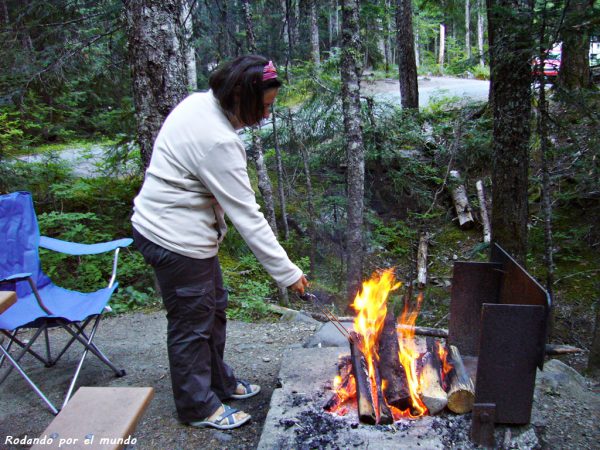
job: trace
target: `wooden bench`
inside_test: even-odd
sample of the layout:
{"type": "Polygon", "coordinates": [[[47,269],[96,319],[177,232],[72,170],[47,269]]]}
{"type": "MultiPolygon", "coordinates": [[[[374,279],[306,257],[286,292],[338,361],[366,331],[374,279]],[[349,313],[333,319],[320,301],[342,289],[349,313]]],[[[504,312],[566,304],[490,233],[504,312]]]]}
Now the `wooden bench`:
{"type": "MultiPolygon", "coordinates": [[[[81,387],[49,425],[32,448],[38,450],[59,448],[64,449],[93,449],[112,450],[122,449],[126,445],[133,445],[138,444],[136,438],[131,436],[141,416],[154,395],[154,389],[150,387],[81,387]]],[[[140,442],[138,448],[145,448],[144,444],[140,442]]]]}
{"type": "Polygon", "coordinates": [[[12,291],[0,291],[0,314],[2,313],[15,303],[17,299],[16,293],[12,291]]]}

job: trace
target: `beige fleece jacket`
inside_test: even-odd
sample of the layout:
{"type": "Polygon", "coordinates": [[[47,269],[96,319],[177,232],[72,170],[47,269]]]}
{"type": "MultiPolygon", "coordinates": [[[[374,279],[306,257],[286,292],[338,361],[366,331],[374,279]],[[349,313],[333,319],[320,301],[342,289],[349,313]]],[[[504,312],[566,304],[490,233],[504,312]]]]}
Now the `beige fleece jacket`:
{"type": "Polygon", "coordinates": [[[219,245],[226,232],[224,213],[239,232],[259,261],[280,286],[290,286],[301,277],[302,271],[292,263],[276,238],[258,205],[248,177],[246,154],[242,140],[224,114],[212,92],[191,94],[172,111],[165,121],[156,139],[151,160],[140,192],[134,201],[134,213],[131,220],[136,229],[149,240],[173,252],[196,259],[210,258],[217,254],[219,245]]]}

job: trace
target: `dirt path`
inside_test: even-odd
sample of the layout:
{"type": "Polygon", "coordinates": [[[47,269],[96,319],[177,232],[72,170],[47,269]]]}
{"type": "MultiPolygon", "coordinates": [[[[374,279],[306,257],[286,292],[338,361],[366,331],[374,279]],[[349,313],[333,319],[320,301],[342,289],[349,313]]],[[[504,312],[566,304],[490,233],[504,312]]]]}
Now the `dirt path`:
{"type": "MultiPolygon", "coordinates": [[[[151,386],[155,388],[155,396],[139,424],[135,435],[138,449],[167,449],[224,448],[251,449],[257,446],[268,409],[272,391],[276,387],[282,353],[287,346],[304,342],[314,330],[314,325],[303,323],[249,323],[230,321],[228,329],[226,360],[239,376],[261,385],[263,391],[257,396],[247,400],[231,402],[232,406],[245,410],[253,416],[251,423],[231,432],[191,428],[180,424],[176,418],[172,396],[165,341],[166,323],[163,311],[149,313],[136,313],[105,319],[94,342],[118,365],[128,371],[125,377],[115,378],[109,370],[95,358],[88,357],[79,379],[79,385],[94,386],[151,386]]],[[[0,387],[0,449],[25,448],[6,445],[6,436],[34,438],[40,436],[53,417],[34,393],[15,372],[0,387]]],[[[69,351],[56,367],[46,369],[31,357],[23,364],[32,378],[56,405],[61,403],[60,393],[66,391],[80,351],[69,351]]]]}

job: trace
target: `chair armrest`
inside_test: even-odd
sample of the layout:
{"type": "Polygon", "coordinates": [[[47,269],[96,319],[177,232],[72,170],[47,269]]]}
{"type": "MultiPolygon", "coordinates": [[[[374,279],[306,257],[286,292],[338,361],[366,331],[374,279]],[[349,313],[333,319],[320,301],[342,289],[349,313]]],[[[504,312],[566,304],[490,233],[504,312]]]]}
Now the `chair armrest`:
{"type": "Polygon", "coordinates": [[[87,255],[98,254],[118,249],[119,248],[128,246],[134,241],[130,238],[125,238],[103,243],[91,244],[83,244],[70,242],[44,236],[40,236],[39,247],[71,255],[87,255]]]}
{"type": "Polygon", "coordinates": [[[0,278],[0,282],[15,281],[13,282],[25,280],[33,275],[30,273],[17,273],[0,278]]]}

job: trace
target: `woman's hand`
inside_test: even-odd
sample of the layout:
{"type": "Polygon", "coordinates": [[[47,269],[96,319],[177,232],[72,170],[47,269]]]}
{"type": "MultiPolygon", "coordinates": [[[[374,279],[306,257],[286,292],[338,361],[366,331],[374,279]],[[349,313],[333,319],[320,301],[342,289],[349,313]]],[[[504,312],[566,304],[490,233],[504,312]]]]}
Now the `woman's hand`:
{"type": "Polygon", "coordinates": [[[304,291],[306,287],[308,287],[309,283],[305,275],[302,275],[295,283],[290,286],[289,285],[289,289],[298,293],[301,295],[304,294],[304,291]]]}

